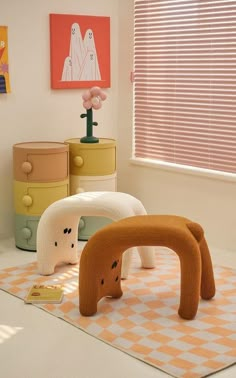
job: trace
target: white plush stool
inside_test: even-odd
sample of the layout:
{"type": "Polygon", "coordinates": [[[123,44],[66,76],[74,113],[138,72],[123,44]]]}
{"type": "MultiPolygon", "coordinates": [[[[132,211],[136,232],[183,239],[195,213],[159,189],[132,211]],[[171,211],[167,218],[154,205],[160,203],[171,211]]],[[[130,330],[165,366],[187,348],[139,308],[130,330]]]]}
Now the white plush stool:
{"type": "MultiPolygon", "coordinates": [[[[77,239],[78,241],[78,226],[81,216],[103,216],[115,221],[131,216],[138,215],[147,215],[146,210],[140,201],[136,198],[126,193],[106,191],[107,192],[83,192],[57,201],[52,204],[45,210],[40,219],[37,230],[37,256],[38,270],[41,275],[50,275],[54,273],[55,267],[58,263],[76,264],[78,261],[77,239]]],[[[147,268],[153,268],[155,263],[154,260],[154,247],[137,247],[141,260],[142,267],[147,268]]],[[[121,278],[127,279],[133,248],[129,248],[123,255],[122,261],[121,278]]]]}

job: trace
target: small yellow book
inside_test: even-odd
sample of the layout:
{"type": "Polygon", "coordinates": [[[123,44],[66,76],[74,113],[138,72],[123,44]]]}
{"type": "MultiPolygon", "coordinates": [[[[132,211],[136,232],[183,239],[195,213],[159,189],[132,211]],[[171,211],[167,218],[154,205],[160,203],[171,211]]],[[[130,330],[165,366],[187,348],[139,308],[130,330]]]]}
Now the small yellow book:
{"type": "Polygon", "coordinates": [[[62,287],[59,285],[38,285],[34,284],[30,289],[25,299],[25,303],[39,303],[61,303],[64,295],[62,287]]]}

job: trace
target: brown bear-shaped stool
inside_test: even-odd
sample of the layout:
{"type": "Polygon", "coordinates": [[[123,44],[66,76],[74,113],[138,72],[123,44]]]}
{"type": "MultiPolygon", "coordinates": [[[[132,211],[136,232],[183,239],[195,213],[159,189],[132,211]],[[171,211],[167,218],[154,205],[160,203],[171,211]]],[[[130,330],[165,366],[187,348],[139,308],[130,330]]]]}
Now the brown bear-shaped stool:
{"type": "Polygon", "coordinates": [[[171,215],[142,215],[129,217],[112,223],[104,227],[98,231],[89,239],[82,252],[80,261],[79,282],[79,303],[80,313],[85,316],[91,316],[97,312],[97,304],[100,299],[107,296],[114,298],[118,298],[122,296],[121,281],[121,267],[122,255],[125,250],[131,247],[138,246],[165,246],[175,251],[179,258],[180,262],[181,277],[179,315],[185,319],[193,319],[197,312],[200,294],[203,299],[211,299],[215,294],[215,286],[214,277],[211,259],[207,243],[204,236],[204,232],[201,226],[183,217],[171,215]]]}

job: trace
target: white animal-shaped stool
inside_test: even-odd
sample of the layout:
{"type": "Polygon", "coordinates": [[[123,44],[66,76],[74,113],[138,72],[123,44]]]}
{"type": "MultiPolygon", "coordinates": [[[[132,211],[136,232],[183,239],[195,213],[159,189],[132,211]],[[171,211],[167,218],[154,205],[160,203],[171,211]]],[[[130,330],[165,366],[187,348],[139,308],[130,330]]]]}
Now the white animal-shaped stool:
{"type": "MultiPolygon", "coordinates": [[[[50,275],[54,273],[55,267],[58,263],[75,264],[78,262],[78,227],[81,216],[103,216],[115,221],[131,216],[138,215],[146,215],[147,213],[142,203],[136,198],[126,193],[108,191],[104,192],[101,191],[97,192],[84,192],[56,201],[47,208],[41,216],[37,230],[37,258],[38,270],[41,275],[50,275]]],[[[154,255],[154,247],[137,247],[141,262],[143,268],[152,268],[155,266],[154,255]]],[[[122,261],[121,278],[127,278],[132,255],[133,248],[129,248],[123,255],[122,261]]]]}

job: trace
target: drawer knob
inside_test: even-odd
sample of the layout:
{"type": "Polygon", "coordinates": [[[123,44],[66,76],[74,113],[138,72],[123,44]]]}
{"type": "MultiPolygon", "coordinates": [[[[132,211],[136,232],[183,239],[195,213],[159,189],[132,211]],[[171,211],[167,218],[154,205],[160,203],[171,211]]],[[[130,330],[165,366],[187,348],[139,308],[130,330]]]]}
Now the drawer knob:
{"type": "Polygon", "coordinates": [[[83,218],[81,216],[79,223],[79,230],[81,230],[85,228],[85,222],[83,218]]]}
{"type": "Polygon", "coordinates": [[[80,156],[75,156],[73,159],[75,166],[80,167],[84,164],[83,158],[80,156]]]}
{"type": "Polygon", "coordinates": [[[28,195],[24,195],[22,201],[24,206],[28,207],[32,205],[33,202],[32,198],[28,195]]]}
{"type": "Polygon", "coordinates": [[[22,171],[27,174],[31,172],[32,170],[32,164],[30,162],[26,161],[24,163],[23,161],[22,167],[22,171]]]}
{"type": "Polygon", "coordinates": [[[22,236],[23,238],[27,240],[31,238],[32,234],[31,230],[28,228],[26,227],[21,230],[22,236]]]}

